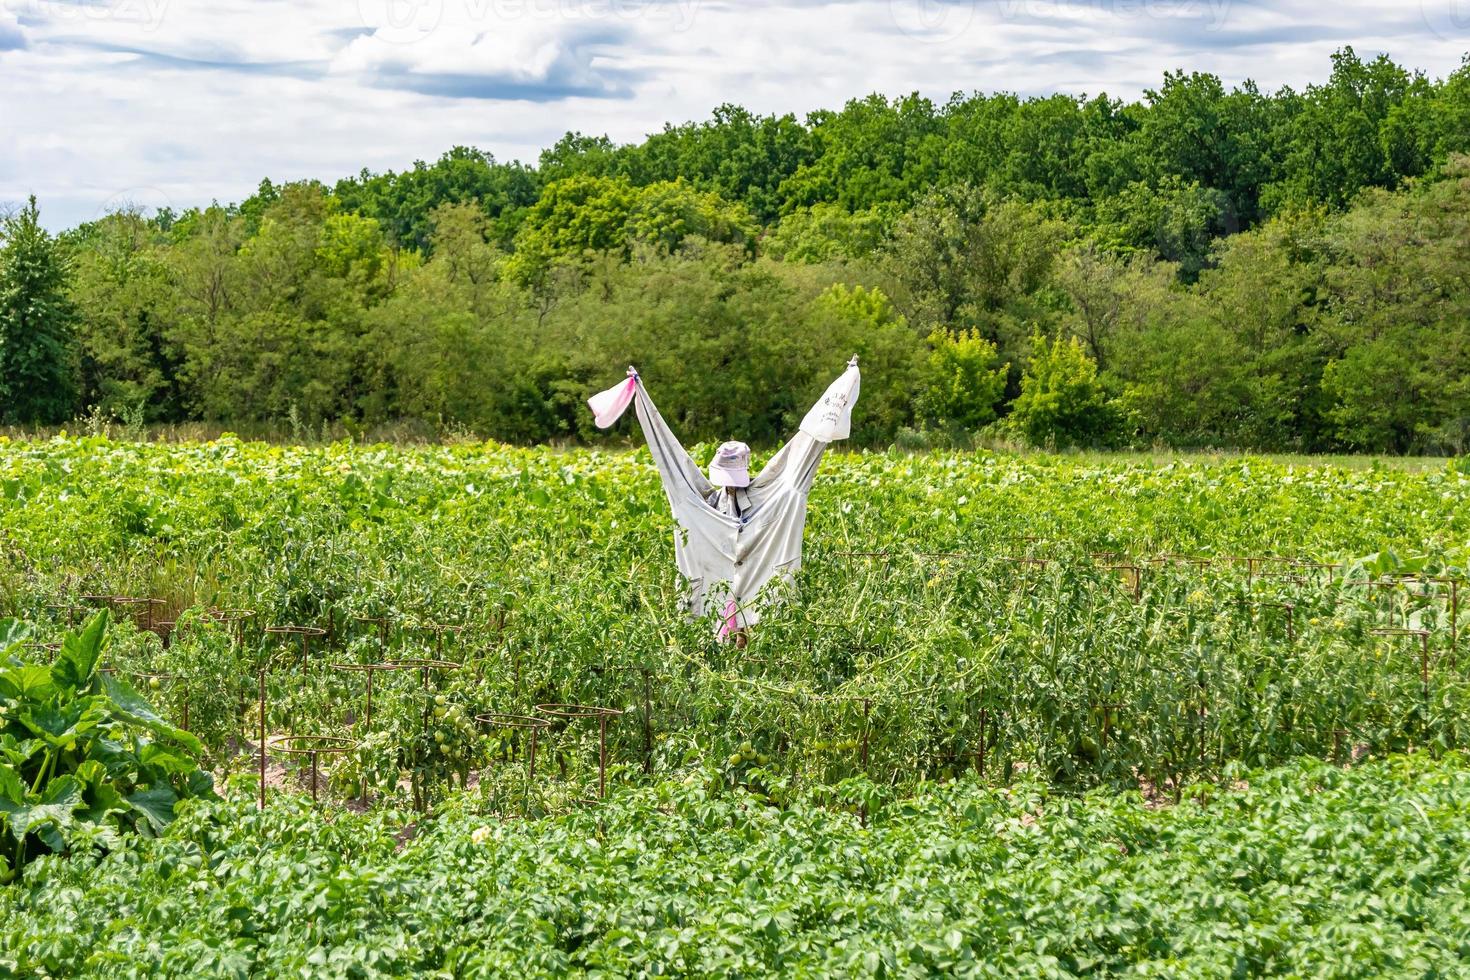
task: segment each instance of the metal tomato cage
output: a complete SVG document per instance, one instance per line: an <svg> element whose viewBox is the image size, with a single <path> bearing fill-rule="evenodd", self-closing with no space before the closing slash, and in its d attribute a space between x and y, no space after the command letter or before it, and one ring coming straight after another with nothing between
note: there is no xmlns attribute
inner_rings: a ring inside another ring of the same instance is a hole
<svg viewBox="0 0 1470 980"><path fill-rule="evenodd" d="M652 770L653 738L652 711L652 667L636 665L606 665L592 668L594 673L610 672L620 672L637 673L641 679L640 695L641 721L643 740L643 768L645 774L650 774Z"/></svg>
<svg viewBox="0 0 1470 980"><path fill-rule="evenodd" d="M387 669L398 670L412 670L416 669L420 671L422 686L427 690L431 671L441 672L460 669L462 665L456 662L430 658L404 658L386 661L381 665Z"/></svg>
<svg viewBox="0 0 1470 980"><path fill-rule="evenodd" d="M77 614L86 611L88 607L80 604L69 602L64 596L60 596L54 601L46 603L42 606L58 618L64 615L66 624L68 628L76 626Z"/></svg>
<svg viewBox="0 0 1470 980"><path fill-rule="evenodd" d="M546 716L563 719L570 723L580 719L596 718L599 726L599 784L598 799L604 799L606 795L607 749L607 728L610 720L620 716L623 712L616 708L570 703L544 703L535 705L535 710Z"/></svg>
<svg viewBox="0 0 1470 980"><path fill-rule="evenodd" d="M140 629L151 632L155 631L155 611L168 605L167 600L143 596L113 596L111 604L120 611L125 609L131 612L135 623Z"/></svg>
<svg viewBox="0 0 1470 980"><path fill-rule="evenodd" d="M534 780L539 732L550 727L551 721L549 717L493 712L474 716L474 720L487 730L529 731L527 757L527 781Z"/></svg>
<svg viewBox="0 0 1470 980"><path fill-rule="evenodd" d="M365 678L365 712L362 731L370 731L372 725L374 677L379 672L395 671L403 668L394 664L380 662L363 664L341 663L333 663L329 665L331 669L348 673L362 673Z"/></svg>
<svg viewBox="0 0 1470 980"><path fill-rule="evenodd" d="M254 609L237 608L229 609L211 608L201 615L199 622L224 626L231 631L232 640L237 647L244 647L246 624L257 616Z"/></svg>
<svg viewBox="0 0 1470 980"><path fill-rule="evenodd" d="M385 658L387 653L390 630L398 625L397 618L388 616L370 616L361 615L353 617L356 622L371 624L377 627L379 658Z"/></svg>
<svg viewBox="0 0 1470 980"><path fill-rule="evenodd" d="M277 740L273 750L287 755L303 755L309 757L311 778L310 783L313 802L317 802L319 798L319 756L345 753L353 750L357 743L352 739L344 737L320 735L288 735ZM264 809L264 782L262 782L261 808Z"/></svg>
<svg viewBox="0 0 1470 980"><path fill-rule="evenodd" d="M1450 633L1448 650L1450 670L1458 670L1458 646L1459 594L1462 580L1445 576L1423 576L1416 573L1373 579L1344 579L1341 584L1346 587L1361 587L1369 589L1375 616L1385 614L1376 596L1400 590L1405 597L1433 602L1444 602ZM1415 635L1409 625L1409 610L1404 608L1400 627L1394 627L1394 610L1391 606L1386 611L1390 629L1411 630L1410 633L1380 633L1373 631L1375 635ZM1448 594L1443 590L1438 586L1448 586ZM1423 630L1427 635L1433 631ZM1422 588L1414 589L1415 584Z"/></svg>
<svg viewBox="0 0 1470 980"><path fill-rule="evenodd" d="M1296 603L1289 601L1259 601L1251 605L1246 605L1247 616L1254 622L1256 609L1276 609L1283 612L1287 641L1294 644L1296 638L1295 629L1295 613Z"/></svg>
<svg viewBox="0 0 1470 980"><path fill-rule="evenodd" d="M1422 629L1391 627L1383 627L1370 630L1372 636L1410 638L1418 641L1420 656L1420 672L1421 686L1425 703L1427 709L1429 698L1430 668L1430 631Z"/></svg>
<svg viewBox="0 0 1470 980"><path fill-rule="evenodd" d="M435 660L444 661L443 650L444 639L447 634L457 637L465 632L467 627L461 624L424 623L409 628L414 631L430 633L434 638Z"/></svg>
<svg viewBox="0 0 1470 980"><path fill-rule="evenodd" d="M47 659L53 661L63 645L59 642L51 642L29 641L23 644L24 648L40 651L48 655Z"/></svg>
<svg viewBox="0 0 1470 980"><path fill-rule="evenodd" d="M267 652L262 655L257 665L258 685L258 763L260 782L260 809L265 808L268 741L267 728L267 715L269 702L267 681L272 659L271 654ZM327 632L321 628L287 624L264 627L263 634L282 637L299 637L301 644L300 666L303 678L310 675L310 645L313 638L325 636ZM291 731L290 737L294 737L294 719L288 719L288 726Z"/></svg>
<svg viewBox="0 0 1470 980"><path fill-rule="evenodd" d="M272 635L287 637L299 637L301 646L301 663L303 676L310 675L310 664L311 642L314 638L327 636L327 631L321 628L292 624L267 626L262 632Z"/></svg>

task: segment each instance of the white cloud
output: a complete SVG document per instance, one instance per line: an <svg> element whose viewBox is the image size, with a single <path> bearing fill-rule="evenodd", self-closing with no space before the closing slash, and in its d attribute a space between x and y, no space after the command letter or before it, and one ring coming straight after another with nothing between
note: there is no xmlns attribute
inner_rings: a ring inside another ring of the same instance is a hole
<svg viewBox="0 0 1470 980"><path fill-rule="evenodd" d="M0 52L25 48L27 44L26 34L21 27L17 16L9 10L0 7Z"/></svg>
<svg viewBox="0 0 1470 980"><path fill-rule="evenodd" d="M144 0L0 0L0 202L37 193L48 225L84 221L117 200L168 201L179 207L248 195L261 177L335 179L363 168L398 169L462 143L527 161L569 129L633 140L670 122L705 118L714 106L730 101L760 112L808 112L875 91L893 95L916 91L941 100L954 91L1081 92L1136 97L1173 67L1215 72L1231 85L1252 77L1267 89L1323 79L1332 50L1351 43L1366 57L1385 50L1402 62L1440 76L1458 67L1470 33L1470 0L1340 1L1328 8L1306 0L491 0Z"/></svg>

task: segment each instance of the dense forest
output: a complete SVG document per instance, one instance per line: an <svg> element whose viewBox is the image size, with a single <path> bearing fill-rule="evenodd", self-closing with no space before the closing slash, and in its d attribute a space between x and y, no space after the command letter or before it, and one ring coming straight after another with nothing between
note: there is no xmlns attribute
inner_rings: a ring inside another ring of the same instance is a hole
<svg viewBox="0 0 1470 980"><path fill-rule="evenodd" d="M1214 75L1171 73L1141 99L956 95L946 103L875 95L800 119L722 106L706 121L669 127L634 145L570 133L529 166L461 147L402 172L362 173L335 183L264 181L248 200L173 213L122 210L53 237L40 226L36 201L11 209L0 233L0 422L54 425L87 414L151 423L197 420L225 426L330 424L359 434L392 424L430 435L462 431L513 442L598 438L582 400L635 362L683 437L776 441L854 351L865 365L860 441L920 445L1002 437L1037 444L1223 446L1286 451L1463 452L1470 436L1470 60L1441 81L1346 50L1334 55L1329 78L1302 90L1227 89Z"/></svg>

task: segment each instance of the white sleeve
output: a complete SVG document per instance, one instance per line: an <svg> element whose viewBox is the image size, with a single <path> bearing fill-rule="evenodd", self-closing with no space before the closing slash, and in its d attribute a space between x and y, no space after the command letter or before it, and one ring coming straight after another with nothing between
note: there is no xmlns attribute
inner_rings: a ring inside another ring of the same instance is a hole
<svg viewBox="0 0 1470 980"><path fill-rule="evenodd" d="M803 493L809 490L814 480L822 454L828 445L804 431L800 431L773 456L759 474L754 477L748 490L753 502L758 503L768 491L785 482L795 486Z"/></svg>
<svg viewBox="0 0 1470 980"><path fill-rule="evenodd" d="M636 413L671 504L692 496L701 501L714 489L700 469L678 441L660 414L640 379L634 401Z"/></svg>
<svg viewBox="0 0 1470 980"><path fill-rule="evenodd" d="M830 385L819 400L807 414L800 425L800 431L823 443L828 443L848 438L850 434L852 410L858 399L860 390L860 374L855 356L843 374Z"/></svg>
<svg viewBox="0 0 1470 980"><path fill-rule="evenodd" d="M798 433L779 450L752 481L750 490L756 498L779 483L788 482L804 493L809 490L814 480L822 454L829 443L850 436L851 414L860 392L860 374L855 356L843 374L832 383L804 418Z"/></svg>

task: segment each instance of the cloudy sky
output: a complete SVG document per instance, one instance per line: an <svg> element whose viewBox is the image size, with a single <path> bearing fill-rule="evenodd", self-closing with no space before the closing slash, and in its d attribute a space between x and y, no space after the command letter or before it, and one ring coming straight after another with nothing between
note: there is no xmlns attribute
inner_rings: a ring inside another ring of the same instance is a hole
<svg viewBox="0 0 1470 980"><path fill-rule="evenodd" d="M1232 84L1251 77L1267 89L1324 78L1332 50L1350 43L1364 56L1384 52L1437 78L1455 69L1470 46L1470 0L943 0L143 0L0 0L0 206L37 194L46 225L72 225L125 203L178 208L245 197L262 177L333 179L366 168L399 169L458 144L479 145L501 158L530 159L569 129L632 141L668 122L704 118L723 101L759 110L803 113L873 91L891 95L917 91L942 100L955 90L1097 93L1135 97L1175 67L1213 71Z"/></svg>

